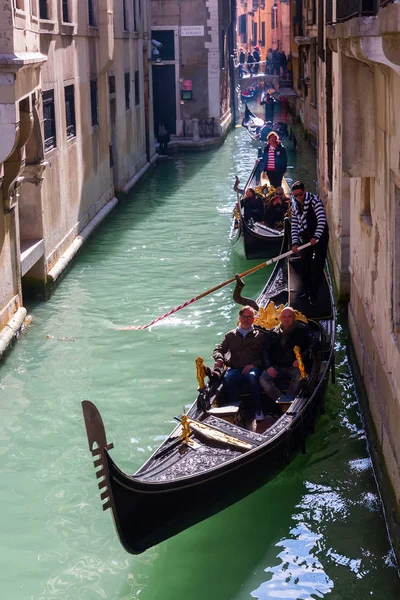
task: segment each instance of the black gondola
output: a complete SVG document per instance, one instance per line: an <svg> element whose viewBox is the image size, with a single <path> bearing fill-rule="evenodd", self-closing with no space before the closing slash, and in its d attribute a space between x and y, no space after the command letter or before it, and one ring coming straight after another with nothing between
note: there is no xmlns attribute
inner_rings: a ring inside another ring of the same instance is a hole
<svg viewBox="0 0 400 600"><path fill-rule="evenodd" d="M256 116L248 107L246 102L244 116L242 122L242 126L246 129L252 140L257 143L266 142L267 136L271 131L275 131L278 135L281 141L291 136L286 123L279 121L274 122L270 121L265 121L261 118Z"/></svg>
<svg viewBox="0 0 400 600"><path fill-rule="evenodd" d="M256 116L248 107L246 102L244 116L242 122L242 127L244 127L248 133L250 137L256 144L265 143L268 135L272 131L277 133L281 141L287 139L292 141L292 149L295 149L297 145L297 141L293 132L288 127L284 121L265 121L261 118Z"/></svg>
<svg viewBox="0 0 400 600"><path fill-rule="evenodd" d="M102 419L94 404L88 401L82 403L89 444L94 460L104 511L110 507L121 543L128 552L138 554L220 511L243 498L263 485L285 466L297 448L305 449L305 440L319 412L323 410L324 394L333 360L335 320L331 288L326 277L320 287L316 306L311 306L297 296L300 288L295 259L285 257L279 261L257 301L261 311L287 302L308 317L310 325L320 341L320 349L316 356L304 387L287 411L262 433L248 431L239 425L225 420L211 409L222 392L222 376L211 376L209 383L203 387L200 376L198 397L181 421L170 435L135 474L129 475L121 471L114 462L108 451L114 446L107 442Z"/></svg>
<svg viewBox="0 0 400 600"><path fill-rule="evenodd" d="M283 225L272 227L259 222L245 221L243 202L239 192L238 197L233 213L229 239L235 251L241 258L250 259L256 259L269 258L275 256L279 253L283 243L284 236ZM245 186L244 191L248 188L256 189L270 187L268 178L264 172L261 172L261 165L258 158ZM290 198L290 190L285 178L282 179L282 186L286 196Z"/></svg>

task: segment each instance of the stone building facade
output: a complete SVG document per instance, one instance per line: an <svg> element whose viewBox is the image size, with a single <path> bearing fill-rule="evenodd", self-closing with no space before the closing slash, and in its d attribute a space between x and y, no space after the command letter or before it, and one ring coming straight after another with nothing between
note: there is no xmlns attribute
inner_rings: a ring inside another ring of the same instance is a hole
<svg viewBox="0 0 400 600"><path fill-rule="evenodd" d="M293 69L293 87L297 93L296 106L296 111L301 121L303 127L311 142L316 146L318 135L318 112L317 69L318 47L317 16L317 7L319 0L291 0L291 46Z"/></svg>
<svg viewBox="0 0 400 600"><path fill-rule="evenodd" d="M196 128L199 123L201 137L224 137L233 123L233 110L231 102L234 84L232 75L233 63L231 59L234 42L234 21L231 17L235 14L236 6L234 0L151 0L152 18L153 64L154 131L156 135L160 123L166 124L170 133L178 138L196 137Z"/></svg>
<svg viewBox="0 0 400 600"><path fill-rule="evenodd" d="M325 203L331 231L330 252L334 277L340 298L348 299L348 321L356 360L366 393L366 413L373 425L369 439L373 457L377 460L383 458L384 467L375 469L383 486L386 472L390 490L384 498L396 553L400 556L399 518L400 514L400 214L400 112L397 104L400 93L400 3L386 0L347 2L325 0L318 3L319 58L318 63L319 118L318 135L319 192Z"/></svg>
<svg viewBox="0 0 400 600"><path fill-rule="evenodd" d="M50 284L55 281L88 235L116 204L115 190L127 190L155 159L152 113L149 25L150 19L150 0L119 1L105 0L5 0L0 10L0 205L0 331L9 327L10 320L19 310L16 327L23 317L23 298L33 291L45 297ZM0 355L6 345L0 341Z"/></svg>

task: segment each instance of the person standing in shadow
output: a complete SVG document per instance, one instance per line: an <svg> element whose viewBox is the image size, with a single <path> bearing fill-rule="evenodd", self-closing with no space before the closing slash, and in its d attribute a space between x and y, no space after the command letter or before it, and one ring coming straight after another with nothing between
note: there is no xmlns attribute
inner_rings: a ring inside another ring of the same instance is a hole
<svg viewBox="0 0 400 600"><path fill-rule="evenodd" d="M163 155L167 154L167 147L170 140L170 135L166 125L163 122L159 124L158 129L157 139L159 143L159 155Z"/></svg>

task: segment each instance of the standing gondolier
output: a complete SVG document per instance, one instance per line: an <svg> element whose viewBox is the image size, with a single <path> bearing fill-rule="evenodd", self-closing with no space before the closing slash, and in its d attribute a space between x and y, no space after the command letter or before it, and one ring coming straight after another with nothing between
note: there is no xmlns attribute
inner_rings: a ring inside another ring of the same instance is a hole
<svg viewBox="0 0 400 600"><path fill-rule="evenodd" d="M329 240L329 233L324 206L318 196L306 191L304 184L300 181L296 181L292 186L291 224L292 250L296 254L299 244L309 242L313 245L301 251L302 264L301 273L303 285L303 290L300 297L308 297L310 304L316 304L317 294L323 275Z"/></svg>

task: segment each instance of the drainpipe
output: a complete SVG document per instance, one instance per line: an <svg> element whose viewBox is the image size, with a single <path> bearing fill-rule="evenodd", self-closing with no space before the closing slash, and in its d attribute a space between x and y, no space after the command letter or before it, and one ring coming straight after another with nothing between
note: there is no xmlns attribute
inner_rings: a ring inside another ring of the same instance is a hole
<svg viewBox="0 0 400 600"><path fill-rule="evenodd" d="M149 35L150 23L150 3L146 2L142 4L142 10L144 11L143 18L143 67L144 89L144 110L145 140L147 162L150 162L151 155L150 152L150 112L149 108L150 100L149 69L149 61L151 58L151 35Z"/></svg>

